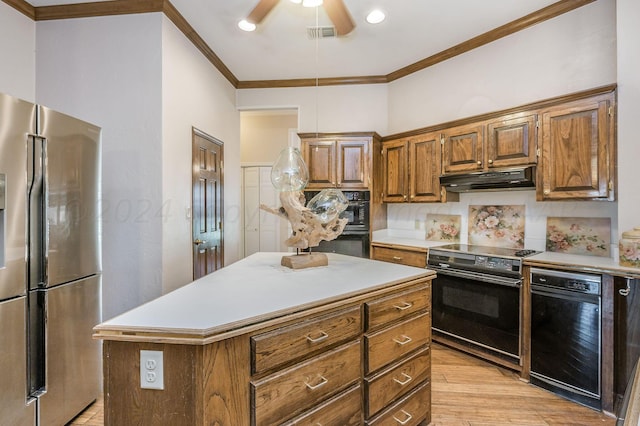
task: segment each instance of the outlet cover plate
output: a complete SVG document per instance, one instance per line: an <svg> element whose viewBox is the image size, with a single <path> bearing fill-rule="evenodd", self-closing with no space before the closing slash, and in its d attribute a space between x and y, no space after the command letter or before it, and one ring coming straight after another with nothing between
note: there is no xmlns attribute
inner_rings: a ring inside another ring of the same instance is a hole
<svg viewBox="0 0 640 426"><path fill-rule="evenodd" d="M140 378L141 388L149 389L164 390L163 369L163 351L158 351L140 350Z"/></svg>

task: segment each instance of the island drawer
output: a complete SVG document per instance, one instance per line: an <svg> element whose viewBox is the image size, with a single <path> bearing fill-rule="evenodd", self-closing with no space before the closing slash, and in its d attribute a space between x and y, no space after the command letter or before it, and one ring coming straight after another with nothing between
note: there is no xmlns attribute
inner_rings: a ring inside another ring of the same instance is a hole
<svg viewBox="0 0 640 426"><path fill-rule="evenodd" d="M340 347L327 353L285 370L274 373L261 380L251 382L251 401L253 425L278 424L304 411L353 384L357 382L361 376L361 357L360 340Z"/></svg>
<svg viewBox="0 0 640 426"><path fill-rule="evenodd" d="M411 266L425 268L427 264L427 255L426 251L414 251L406 249L393 248L383 247L372 245L372 259Z"/></svg>
<svg viewBox="0 0 640 426"><path fill-rule="evenodd" d="M430 328L429 314L425 313L390 327L386 328L374 333L365 335L366 349L365 351L367 359L365 363L365 368L367 373L374 372L413 351L429 343L431 331Z"/></svg>
<svg viewBox="0 0 640 426"><path fill-rule="evenodd" d="M308 412L303 414L296 418L284 423L284 426L318 425L327 426L358 426L362 424L362 403L361 386L357 384L340 394Z"/></svg>
<svg viewBox="0 0 640 426"><path fill-rule="evenodd" d="M426 419L428 424L430 419L431 383L429 381L424 383L380 415L370 421L366 421L366 425L373 426L413 426L418 425Z"/></svg>
<svg viewBox="0 0 640 426"><path fill-rule="evenodd" d="M367 404L365 414L367 418L376 414L392 402L416 387L426 380L430 380L430 367L431 363L430 348L426 347L402 362L387 369L366 380L365 385L366 398Z"/></svg>
<svg viewBox="0 0 640 426"><path fill-rule="evenodd" d="M430 280L419 287L405 292L397 293L387 297L374 300L365 304L367 323L367 330L370 330L416 313L422 310L429 309L431 304L430 295Z"/></svg>
<svg viewBox="0 0 640 426"><path fill-rule="evenodd" d="M362 322L360 305L351 308L338 311L327 315L313 317L301 323L272 330L268 332L251 337L252 372L256 374L293 361L304 358L312 354L338 344L355 338L362 333Z"/></svg>

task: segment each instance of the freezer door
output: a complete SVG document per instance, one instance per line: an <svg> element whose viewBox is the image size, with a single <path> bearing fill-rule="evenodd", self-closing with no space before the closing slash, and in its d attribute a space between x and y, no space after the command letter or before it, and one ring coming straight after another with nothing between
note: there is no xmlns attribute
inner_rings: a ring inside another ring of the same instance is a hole
<svg viewBox="0 0 640 426"><path fill-rule="evenodd" d="M0 302L0 424L20 426L25 425L33 426L35 422L35 402L27 406L27 377L26 368L27 364L26 355L26 333L25 314L26 296Z"/></svg>
<svg viewBox="0 0 640 426"><path fill-rule="evenodd" d="M26 294L26 194L27 146L28 134L35 132L35 105L0 93L0 173L3 184L3 205L0 209L0 301Z"/></svg>
<svg viewBox="0 0 640 426"><path fill-rule="evenodd" d="M101 342L92 338L93 327L101 322L100 303L101 277L98 275L43 291L45 295L46 315L46 393L40 397L40 426L59 426L68 422L96 399L100 395L102 385Z"/></svg>
<svg viewBox="0 0 640 426"><path fill-rule="evenodd" d="M47 243L46 251L47 265L47 286L50 287L94 274L101 271L100 225L99 210L101 166L100 155L100 129L96 126L44 107L39 107L38 120L39 134L45 138L45 175Z"/></svg>

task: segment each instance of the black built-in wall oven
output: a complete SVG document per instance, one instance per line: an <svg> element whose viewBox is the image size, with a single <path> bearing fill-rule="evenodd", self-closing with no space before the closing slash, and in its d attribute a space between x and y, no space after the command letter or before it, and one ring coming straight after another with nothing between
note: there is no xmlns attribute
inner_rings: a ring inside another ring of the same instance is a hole
<svg viewBox="0 0 640 426"><path fill-rule="evenodd" d="M342 191L348 201L348 208L339 216L342 218L347 218L348 221L342 234L332 241L321 241L319 245L311 249L311 251L324 252L331 252L359 257L369 258L370 229L369 220L370 210L369 206L370 195L370 191ZM307 202L316 195L319 191L305 191L305 197Z"/></svg>
<svg viewBox="0 0 640 426"><path fill-rule="evenodd" d="M434 340L453 345L458 348L473 353L482 353L488 355L497 362L516 369L520 369L521 342L520 337L520 310L522 279L522 257L533 253L532 251L458 244L453 244L429 249L428 268L438 271L432 287L432 327Z"/></svg>

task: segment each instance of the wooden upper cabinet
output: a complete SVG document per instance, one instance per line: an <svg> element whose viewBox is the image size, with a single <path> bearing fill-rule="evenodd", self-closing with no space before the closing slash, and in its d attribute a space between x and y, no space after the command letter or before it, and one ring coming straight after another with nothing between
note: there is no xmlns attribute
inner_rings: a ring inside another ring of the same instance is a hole
<svg viewBox="0 0 640 426"><path fill-rule="evenodd" d="M444 130L442 134L442 138L443 162L442 163L443 173L451 173L471 171L478 171L484 169L484 124L475 124L465 125Z"/></svg>
<svg viewBox="0 0 640 426"><path fill-rule="evenodd" d="M322 139L302 139L302 154L309 170L309 182L306 189L321 189L335 187L342 189L359 190L368 190L370 184L371 144L370 139L362 138L346 139L337 139L330 140Z"/></svg>
<svg viewBox="0 0 640 426"><path fill-rule="evenodd" d="M382 148L383 184L383 202L402 202L407 201L408 193L409 176L408 153L408 138L392 141L384 142Z"/></svg>
<svg viewBox="0 0 640 426"><path fill-rule="evenodd" d="M487 157L486 164L487 168L491 168L519 166L537 163L537 114L519 114L504 117L487 123Z"/></svg>
<svg viewBox="0 0 640 426"><path fill-rule="evenodd" d="M409 163L410 167L409 180L409 197L411 202L432 202L441 200L441 188L439 180L441 165L441 146L439 133L431 133L414 138L409 140Z"/></svg>
<svg viewBox="0 0 640 426"><path fill-rule="evenodd" d="M383 202L445 202L447 193L441 188L439 180L441 169L441 143L439 131L390 141L383 142L383 174L384 178L383 197ZM457 201L455 196L449 201Z"/></svg>
<svg viewBox="0 0 640 426"><path fill-rule="evenodd" d="M614 199L615 144L614 109L615 98L612 93L552 107L541 111L542 123L542 155L539 161L537 195L537 200L586 199Z"/></svg>

